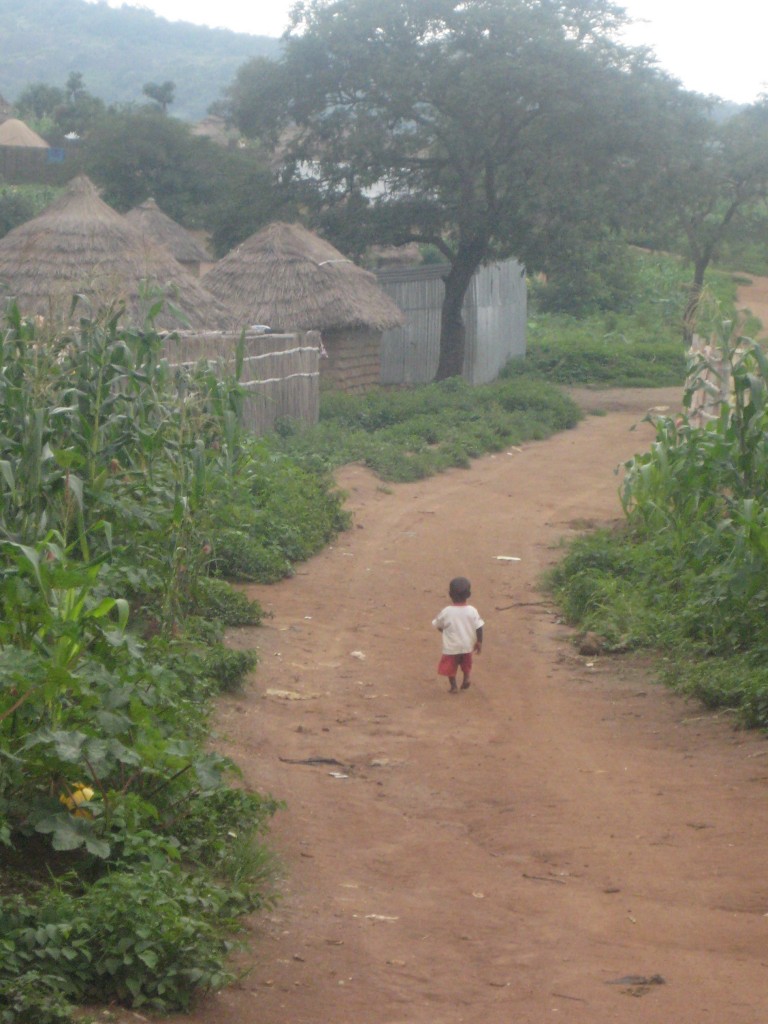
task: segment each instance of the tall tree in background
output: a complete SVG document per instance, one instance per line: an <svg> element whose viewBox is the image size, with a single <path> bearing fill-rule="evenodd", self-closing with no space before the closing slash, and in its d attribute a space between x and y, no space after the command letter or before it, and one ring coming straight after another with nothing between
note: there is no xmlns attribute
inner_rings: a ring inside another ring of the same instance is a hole
<svg viewBox="0 0 768 1024"><path fill-rule="evenodd" d="M262 60L243 66L230 92L232 112L242 131L276 144L286 169L293 167L304 184L310 179L329 207L353 209L357 224L365 223L371 241L399 244L414 240L436 246L447 260L437 379L462 373L465 336L461 310L472 277L483 261L513 255L542 268L553 245L551 226L555 221L588 238L599 205L601 226L612 216L606 208L620 169L625 177L642 162L645 143L632 120L633 108L642 106L653 72L644 53L620 48L613 41L624 11L606 0L311 0L297 6L280 63Z"/></svg>
<svg viewBox="0 0 768 1024"><path fill-rule="evenodd" d="M55 110L64 103L66 98L63 89L40 82L36 82L25 87L18 97L15 103L16 110L22 119L40 121L46 118L52 119Z"/></svg>
<svg viewBox="0 0 768 1024"><path fill-rule="evenodd" d="M148 105L140 109L114 112L87 139L81 150L83 168L104 190L104 199L122 213L149 198L154 198L169 216L178 219L186 208L201 201L207 186L205 181L197 172L194 155L199 148L195 143L208 141L194 139L188 125L163 115L157 108Z"/></svg>
<svg viewBox="0 0 768 1024"><path fill-rule="evenodd" d="M17 100L16 107L21 117L30 121L32 125L44 135L47 141L60 143L66 135L73 133L82 138L96 125L106 112L106 107L103 101L89 92L85 86L82 72L71 72L63 88L51 86L40 82L31 84L24 89Z"/></svg>
<svg viewBox="0 0 768 1024"><path fill-rule="evenodd" d="M683 319L683 334L686 344L690 344L697 325L697 317L707 269L718 259L729 240L744 227L745 220L755 213L761 213L768 194L768 96L757 103L743 109L725 121L713 119L705 102L689 106L674 138L668 136L666 148L661 152L649 184L655 196L656 216L677 230L679 248L692 264L692 278Z"/></svg>
<svg viewBox="0 0 768 1024"><path fill-rule="evenodd" d="M175 91L175 82L168 80L161 83L149 82L144 84L142 90L145 95L159 104L163 114L167 113L168 106L173 103Z"/></svg>
<svg viewBox="0 0 768 1024"><path fill-rule="evenodd" d="M147 106L139 109L112 112L84 142L80 155L82 167L103 190L105 200L123 213L149 198L154 198L164 212L186 226L209 229L219 255L267 222L281 209L273 193L272 178L265 160L257 149L225 148L204 137L194 135L189 125L163 114L156 108Z"/></svg>

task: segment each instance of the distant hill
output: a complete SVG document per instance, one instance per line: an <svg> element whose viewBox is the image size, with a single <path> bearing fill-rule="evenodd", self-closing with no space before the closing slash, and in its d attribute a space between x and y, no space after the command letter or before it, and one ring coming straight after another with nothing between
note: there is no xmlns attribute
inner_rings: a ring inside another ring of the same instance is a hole
<svg viewBox="0 0 768 1024"><path fill-rule="evenodd" d="M38 82L63 87L71 71L82 72L86 90L108 103L148 102L141 92L145 83L171 80L176 84L175 99L170 111L177 118L194 121L203 117L211 103L221 98L224 88L231 83L239 66L254 56L278 57L280 40L168 21L148 11L124 6L115 10L104 3L88 3L83 0L0 0L0 95L12 102L28 84Z"/></svg>

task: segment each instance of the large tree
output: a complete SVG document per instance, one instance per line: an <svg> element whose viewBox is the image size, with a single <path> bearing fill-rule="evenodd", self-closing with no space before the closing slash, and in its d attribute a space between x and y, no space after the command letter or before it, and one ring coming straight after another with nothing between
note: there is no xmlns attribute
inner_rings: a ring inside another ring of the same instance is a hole
<svg viewBox="0 0 768 1024"><path fill-rule="evenodd" d="M189 125L148 106L111 113L84 142L80 155L82 167L104 190L104 199L122 213L149 198L154 198L164 212L189 227L201 227L210 230L218 256L223 255L229 248L260 227L281 210L279 197L275 197L270 170L258 147L225 148L204 137L195 135Z"/></svg>
<svg viewBox="0 0 768 1024"><path fill-rule="evenodd" d="M657 80L644 52L623 49L612 42L624 11L605 0L309 0L296 6L280 63L259 60L242 68L230 92L233 115L244 132L270 140L304 184L310 179L335 211L351 207L356 225L364 224L370 241L401 243L414 240L436 246L447 260L438 379L462 372L464 352L463 300L473 275L483 261L513 255L542 268L556 243L554 224L586 238L610 219L606 205L621 177L635 172L647 149L633 117L642 107L644 121L649 83Z"/></svg>

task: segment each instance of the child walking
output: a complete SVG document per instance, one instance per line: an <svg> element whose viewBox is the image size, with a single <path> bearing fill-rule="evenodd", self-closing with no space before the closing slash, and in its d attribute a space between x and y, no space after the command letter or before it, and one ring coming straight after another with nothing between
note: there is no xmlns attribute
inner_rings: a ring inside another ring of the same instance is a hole
<svg viewBox="0 0 768 1024"><path fill-rule="evenodd" d="M469 689L471 682L472 658L473 653L481 654L484 622L476 608L467 603L471 593L470 581L463 577L456 577L449 582L449 594L452 604L445 607L433 621L433 625L442 633L442 656L438 665L438 674L448 677L450 686L449 693L458 693L457 672L460 667L463 674L461 689Z"/></svg>

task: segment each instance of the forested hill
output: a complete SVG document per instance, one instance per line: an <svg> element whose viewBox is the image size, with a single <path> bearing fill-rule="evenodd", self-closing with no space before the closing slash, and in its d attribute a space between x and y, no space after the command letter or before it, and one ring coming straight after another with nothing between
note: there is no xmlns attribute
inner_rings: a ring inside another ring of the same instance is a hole
<svg viewBox="0 0 768 1024"><path fill-rule="evenodd" d="M108 103L147 102L141 91L144 83L173 81L176 86L172 114L180 119L197 120L204 116L211 103L221 98L223 89L231 82L239 65L256 55L276 56L280 45L277 39L166 21L149 11L125 6L114 10L105 3L89 3L84 0L0 0L0 94L11 103L27 85L37 82L63 87L71 71L82 73L86 90Z"/></svg>

